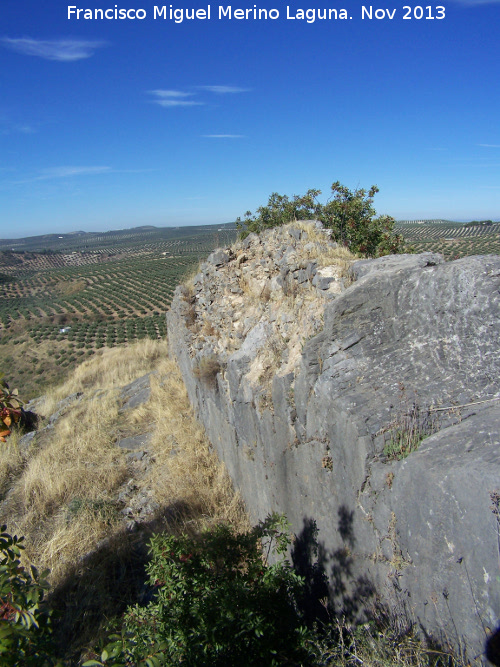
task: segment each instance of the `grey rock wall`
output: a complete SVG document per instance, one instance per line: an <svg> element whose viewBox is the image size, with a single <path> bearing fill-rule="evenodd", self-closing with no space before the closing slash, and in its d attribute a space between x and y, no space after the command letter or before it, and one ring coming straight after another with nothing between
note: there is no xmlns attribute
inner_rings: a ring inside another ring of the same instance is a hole
<svg viewBox="0 0 500 667"><path fill-rule="evenodd" d="M351 266L352 285L330 291L321 303L325 321L321 331L307 340L295 365L287 363L287 352L282 350L277 369L266 381L265 350L273 339L278 299L272 290L268 306L243 331L238 349L217 347L217 336L202 336L201 322L212 313L213 322L227 306L222 285L235 285L233 279L253 245L266 247L266 237L221 255L214 255L191 292L179 289L167 315L170 350L177 358L192 402L218 454L224 462L254 521L273 511L285 512L297 536L305 540L314 521L317 526L321 560L330 580L331 596L336 608L349 616L381 600L395 613L411 619L431 639L466 653L480 664L487 635L500 624L500 390L498 384L500 365L500 258L496 256L473 257L447 263L432 253L356 261ZM412 428L424 438L418 449L400 460L389 454ZM208 381L196 371L203 356L210 353L221 359L220 371ZM303 288L318 292L313 274ZM288 253L297 268L298 245ZM268 280L277 284L270 265ZM275 236L267 241L274 252Z"/></svg>

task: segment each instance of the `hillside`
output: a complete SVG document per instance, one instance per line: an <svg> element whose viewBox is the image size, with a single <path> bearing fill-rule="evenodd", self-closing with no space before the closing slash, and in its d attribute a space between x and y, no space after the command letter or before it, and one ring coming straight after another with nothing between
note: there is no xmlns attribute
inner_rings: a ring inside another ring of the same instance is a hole
<svg viewBox="0 0 500 667"><path fill-rule="evenodd" d="M471 255L494 254L500 254L500 223L488 221L489 224L475 223L458 223L444 220L436 221L424 220L426 221L401 221L396 224L395 230L404 236L406 242L417 252L424 252L429 251L442 253L446 260L452 260Z"/></svg>
<svg viewBox="0 0 500 667"><path fill-rule="evenodd" d="M25 561L51 570L49 603L61 614L55 637L58 655L75 666L102 633L106 618L121 614L129 604L149 602L152 592L145 583L146 542L156 532L196 534L223 521L242 529L274 512L286 513L295 537L290 559L305 579L311 607L337 621L309 643L312 664L370 665L477 665L500 609L496 586L500 446L498 402L498 258L492 255L447 262L433 253L361 260L331 240L331 232L311 220L269 230L212 253L174 294L169 288L168 345L158 328L150 339L119 341L110 337L110 345L96 345L98 328L90 339L91 353L70 379L27 407L44 417L37 431L21 437L14 432L0 452L0 521L26 539ZM53 275L30 285L32 305L50 303L55 317L58 304L76 305L71 327L91 329L93 300L107 317L105 286L127 276L138 285L162 281L151 269L164 260L154 253L136 276L140 266L123 257L60 280ZM43 328L34 326L34 346L54 358L68 331L44 342ZM422 628L431 646L440 646L437 660L414 641L411 629ZM5 281L6 294L28 288L28 283ZM363 642L354 628L365 621Z"/></svg>
<svg viewBox="0 0 500 667"><path fill-rule="evenodd" d="M0 369L13 385L22 387L25 398L30 398L44 392L46 386L61 381L69 371L104 347L128 344L146 337L156 340L165 335L164 313L168 308L175 288L212 249L235 238L235 231L222 226L173 229L136 229L96 234L32 237L11 242L18 250L0 251Z"/></svg>
<svg viewBox="0 0 500 667"><path fill-rule="evenodd" d="M142 600L148 591L145 582L146 544L154 531L194 534L223 520L244 528L248 522L223 466L210 450L202 428L194 419L177 366L168 356L166 342L146 340L124 349L105 349L78 367L72 378L26 408L46 417L37 431L20 438L15 432L0 449L0 523L6 523L10 533L26 536L25 563L31 562L41 570L50 567L51 603L59 615L55 628L56 653L77 665L80 651L96 637L109 618L124 611L127 605Z"/></svg>

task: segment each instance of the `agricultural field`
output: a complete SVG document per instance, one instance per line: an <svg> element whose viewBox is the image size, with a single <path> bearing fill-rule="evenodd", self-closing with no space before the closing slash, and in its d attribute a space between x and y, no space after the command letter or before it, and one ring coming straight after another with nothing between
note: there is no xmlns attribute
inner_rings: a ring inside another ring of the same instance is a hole
<svg viewBox="0 0 500 667"><path fill-rule="evenodd" d="M447 261L471 255L500 254L500 223L496 222L480 223L462 223L440 220L435 221L401 221L396 224L396 231L402 234L407 242L415 252L422 252L429 251L442 253Z"/></svg>
<svg viewBox="0 0 500 667"><path fill-rule="evenodd" d="M103 348L124 345L146 337L156 339L165 336L165 317L176 285L197 268L199 262L216 247L229 245L237 238L234 225L177 228L160 228L148 227L102 233L77 233L0 241L0 371L13 387L18 387L25 399L44 393L45 386L60 382L83 360L99 353ZM396 227L415 252L434 251L442 253L447 260L474 254L500 253L500 223L468 224L436 220L432 221L399 221Z"/></svg>
<svg viewBox="0 0 500 667"><path fill-rule="evenodd" d="M45 386L61 381L75 366L104 348L127 344L146 337L157 339L165 336L165 313L168 309L176 286L189 274L195 271L200 261L217 246L231 244L237 233L231 228L191 228L176 230L129 230L98 235L67 235L66 247L57 247L64 239L49 237L39 237L10 241L10 248L0 252L0 371L12 387L18 387L25 399L43 393ZM87 236L85 247L75 250L82 238ZM26 250L15 249L15 244L30 248Z"/></svg>

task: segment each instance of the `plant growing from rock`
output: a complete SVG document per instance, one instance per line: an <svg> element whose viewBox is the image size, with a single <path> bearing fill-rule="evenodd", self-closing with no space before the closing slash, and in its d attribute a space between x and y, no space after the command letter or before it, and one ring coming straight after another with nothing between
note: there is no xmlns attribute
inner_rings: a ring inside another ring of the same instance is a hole
<svg viewBox="0 0 500 667"><path fill-rule="evenodd" d="M394 232L395 219L386 215L377 217L373 204L373 198L379 190L375 184L368 191L359 187L352 191L337 180L331 187L331 196L325 205L316 200L322 191L315 189L308 190L305 195L290 197L272 193L266 206L259 207L254 216L248 210L243 219L237 218L236 224L243 238L251 232L258 233L264 230L302 219L318 219L328 228L333 230L334 239L352 252L374 257L404 251L403 237Z"/></svg>
<svg viewBox="0 0 500 667"><path fill-rule="evenodd" d="M216 379L217 374L221 371L222 367L219 360L215 354L210 354L201 358L198 363L194 366L193 371L194 376L204 382L211 387L215 387Z"/></svg>
<svg viewBox="0 0 500 667"><path fill-rule="evenodd" d="M380 432L388 434L383 453L390 460L399 460L405 458L411 453L417 450L423 439L434 433L438 430L438 425L436 415L430 409L426 410L422 409L416 402L414 402L403 407L395 418ZM402 401L407 399L403 394Z"/></svg>

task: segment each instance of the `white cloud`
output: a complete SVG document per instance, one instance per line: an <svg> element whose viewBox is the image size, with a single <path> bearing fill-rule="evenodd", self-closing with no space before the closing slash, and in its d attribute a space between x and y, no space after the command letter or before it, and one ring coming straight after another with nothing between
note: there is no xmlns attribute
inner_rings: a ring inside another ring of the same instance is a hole
<svg viewBox="0 0 500 667"><path fill-rule="evenodd" d="M59 167L43 169L40 173L34 180L43 180L65 178L79 176L93 175L107 173L111 172L113 170L108 166L93 166L87 167L64 166Z"/></svg>
<svg viewBox="0 0 500 667"><path fill-rule="evenodd" d="M25 55L37 56L45 59L66 62L74 61L88 58L94 55L95 50L107 44L102 41L94 41L71 39L49 40L40 40L29 38L12 38L4 37L0 41L5 47L9 49Z"/></svg>
<svg viewBox="0 0 500 667"><path fill-rule="evenodd" d="M477 144L482 147L495 148L500 148L500 144L497 145L493 144Z"/></svg>
<svg viewBox="0 0 500 667"><path fill-rule="evenodd" d="M205 103L194 101L174 99L163 99L161 100L155 100L155 103L163 107L189 106L195 106L202 105Z"/></svg>
<svg viewBox="0 0 500 667"><path fill-rule="evenodd" d="M23 125L16 125L14 126L14 130L23 134L32 134L36 132L35 128L29 125L21 124Z"/></svg>
<svg viewBox="0 0 500 667"><path fill-rule="evenodd" d="M171 90L157 89L150 91L150 93L159 97L160 98L184 98L194 95L191 93L175 90Z"/></svg>
<svg viewBox="0 0 500 667"><path fill-rule="evenodd" d="M9 185L21 185L44 181L71 178L82 176L105 174L111 173L115 170L108 166L63 166L57 167L41 169L38 174L21 180L10 181Z"/></svg>
<svg viewBox="0 0 500 667"><path fill-rule="evenodd" d="M193 96L194 94L176 90L167 90L159 89L150 91L149 92L157 98L152 101L157 104L164 107L187 106L203 105L203 102L187 99L188 98Z"/></svg>
<svg viewBox="0 0 500 667"><path fill-rule="evenodd" d="M201 135L202 137L207 138L228 138L233 139L240 138L244 138L244 135L232 134L211 134L207 135Z"/></svg>
<svg viewBox="0 0 500 667"><path fill-rule="evenodd" d="M0 133L3 135L8 135L17 133L24 134L33 134L38 131L36 128L30 125L26 124L11 123L8 121L2 122L2 119L0 119Z"/></svg>
<svg viewBox="0 0 500 667"><path fill-rule="evenodd" d="M214 85L212 86L200 86L199 88L218 94L230 94L246 92L250 92L250 89L246 88L232 86L220 85Z"/></svg>

